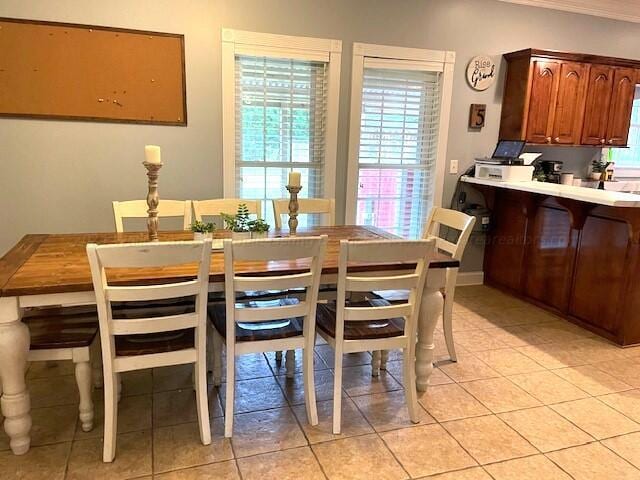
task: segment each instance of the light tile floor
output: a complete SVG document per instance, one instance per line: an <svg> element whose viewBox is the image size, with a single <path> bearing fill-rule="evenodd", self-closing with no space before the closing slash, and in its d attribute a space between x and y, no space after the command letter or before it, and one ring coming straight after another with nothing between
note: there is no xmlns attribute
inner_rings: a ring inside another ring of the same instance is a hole
<svg viewBox="0 0 640 480"><path fill-rule="evenodd" d="M441 329L436 332L437 365L428 392L420 394L421 424L410 424L402 390L401 355L392 351L388 368L379 378L371 378L368 354L349 355L345 360L343 399L343 431L339 437L331 433L333 361L331 348L320 343L316 349L316 385L320 423L316 428L307 425L301 373L288 380L272 354L246 356L239 360L234 437L231 441L223 438L223 391L210 386L210 406L213 443L207 447L200 445L190 368L181 367L139 372L124 376L116 460L111 464L101 463L102 429L102 390L95 390L97 424L92 432L82 432L77 421L77 394L71 364L33 364L27 372L33 407L32 449L25 457L11 455L5 433L0 431L0 479L9 479L207 479L211 480L288 479L384 479L431 478L443 480L640 479L640 348L622 349L541 310L487 287L458 288L454 324L459 363L448 362Z"/></svg>

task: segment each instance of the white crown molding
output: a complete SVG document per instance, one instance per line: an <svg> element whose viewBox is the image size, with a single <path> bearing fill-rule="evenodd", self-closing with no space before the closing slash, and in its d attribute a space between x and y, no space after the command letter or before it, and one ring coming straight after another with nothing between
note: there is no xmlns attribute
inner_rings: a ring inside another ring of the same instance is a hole
<svg viewBox="0 0 640 480"><path fill-rule="evenodd" d="M498 0L504 2L553 9L576 13L621 20L629 22L640 23L640 1L636 0Z"/></svg>

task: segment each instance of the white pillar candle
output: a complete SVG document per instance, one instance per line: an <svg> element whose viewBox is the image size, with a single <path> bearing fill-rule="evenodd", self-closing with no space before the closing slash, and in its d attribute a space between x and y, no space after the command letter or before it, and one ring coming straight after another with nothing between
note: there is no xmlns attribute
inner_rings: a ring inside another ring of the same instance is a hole
<svg viewBox="0 0 640 480"><path fill-rule="evenodd" d="M293 171L289 173L288 180L288 186L296 187L300 187L301 185L301 174L302 173Z"/></svg>
<svg viewBox="0 0 640 480"><path fill-rule="evenodd" d="M145 158L148 163L153 164L161 164L161 147L154 145L145 145Z"/></svg>

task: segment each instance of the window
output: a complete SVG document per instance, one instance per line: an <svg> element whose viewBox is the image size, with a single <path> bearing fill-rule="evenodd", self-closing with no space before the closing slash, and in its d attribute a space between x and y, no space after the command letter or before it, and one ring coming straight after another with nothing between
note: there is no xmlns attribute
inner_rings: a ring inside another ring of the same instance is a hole
<svg viewBox="0 0 640 480"><path fill-rule="evenodd" d="M265 219L273 225L273 215L270 199L287 197L288 173L293 170L301 172L303 188L300 197L333 198L335 191L335 168L340 42L225 30L223 34L223 120L225 196L262 199ZM300 226L316 221L315 216L300 216Z"/></svg>
<svg viewBox="0 0 640 480"><path fill-rule="evenodd" d="M441 200L453 65L454 53L359 44L354 44L354 50L349 158L349 174L347 198L347 222L375 226L406 238L419 238L432 205L439 205Z"/></svg>
<svg viewBox="0 0 640 480"><path fill-rule="evenodd" d="M640 86L636 86L636 90L635 99L633 105L628 141L628 148L618 148L610 149L611 160L615 162L616 170L616 175L621 176L625 176L640 177Z"/></svg>

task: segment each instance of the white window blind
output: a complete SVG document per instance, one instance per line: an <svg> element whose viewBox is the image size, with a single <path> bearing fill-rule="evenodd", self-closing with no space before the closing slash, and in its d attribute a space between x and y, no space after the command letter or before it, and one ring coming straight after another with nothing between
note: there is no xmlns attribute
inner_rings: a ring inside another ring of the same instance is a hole
<svg viewBox="0 0 640 480"><path fill-rule="evenodd" d="M615 162L616 166L625 169L636 169L640 170L640 86L636 86L636 90L635 99L633 105L628 141L628 148L617 148L611 149L611 159ZM639 176L637 170L632 176Z"/></svg>
<svg viewBox="0 0 640 480"><path fill-rule="evenodd" d="M356 220L358 224L373 225L406 238L419 238L429 211L433 203L441 93L441 73L416 69L406 70L383 68L368 68L365 60L363 80L359 147Z"/></svg>
<svg viewBox="0 0 640 480"><path fill-rule="evenodd" d="M324 197L325 138L327 106L327 82L328 64L323 62L235 55L235 91L236 191L240 198L263 199L264 218L273 226L273 215L270 199L288 197L286 186L289 172L293 170L301 172L303 188L300 197ZM313 215L299 216L300 226L312 224L319 220Z"/></svg>

